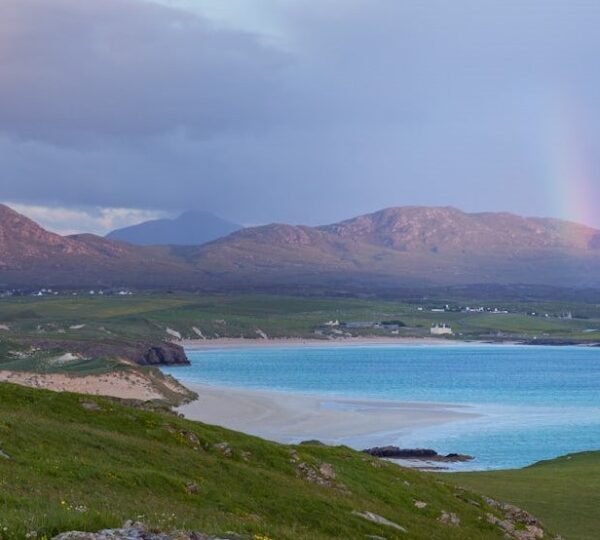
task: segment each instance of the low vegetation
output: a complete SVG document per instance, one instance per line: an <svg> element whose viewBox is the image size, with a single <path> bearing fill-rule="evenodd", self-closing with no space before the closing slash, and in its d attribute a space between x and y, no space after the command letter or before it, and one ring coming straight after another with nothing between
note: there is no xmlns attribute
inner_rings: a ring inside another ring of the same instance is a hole
<svg viewBox="0 0 600 540"><path fill-rule="evenodd" d="M567 540L597 540L600 535L600 460L600 452L584 452L537 463L529 467L518 470L451 474L443 475L443 479L527 509L541 519L545 524L564 536Z"/></svg>
<svg viewBox="0 0 600 540"><path fill-rule="evenodd" d="M3 341L22 343L45 341L46 349L53 343L62 350L71 342L101 342L106 345L122 346L133 341L175 339L179 336L190 339L225 337L241 337L257 339L264 335L271 337L296 337L322 339L328 336L367 335L429 336L431 325L446 323L453 327L454 339L546 341L593 343L600 342L600 310L596 304L587 304L582 301L525 301L466 298L461 297L429 299L389 300L351 298L299 297L260 295L156 294L147 293L130 296L97 296L83 295L34 298L30 297L16 297L0 299L0 356ZM390 326L380 326L351 328L326 326L330 322L395 323ZM472 311L484 307L484 312Z"/></svg>
<svg viewBox="0 0 600 540"><path fill-rule="evenodd" d="M188 529L227 536L231 530L246 538L300 539L313 540L332 538L354 539L389 538L478 540L503 538L502 530L493 522L499 510L488 506L480 497L448 485L443 479L397 466L343 447L334 448L316 444L284 446L217 427L186 421L169 412L152 411L143 406L127 406L114 400L0 384L0 535L1 539L46 538L65 530L93 530L120 526L126 519L140 520L157 530Z"/></svg>

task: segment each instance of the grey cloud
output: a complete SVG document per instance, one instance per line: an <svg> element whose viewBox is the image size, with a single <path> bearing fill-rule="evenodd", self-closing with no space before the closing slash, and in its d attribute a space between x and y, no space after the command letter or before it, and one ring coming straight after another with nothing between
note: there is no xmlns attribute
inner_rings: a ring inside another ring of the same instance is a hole
<svg viewBox="0 0 600 540"><path fill-rule="evenodd" d="M53 142L72 141L74 137L99 137L147 136L181 127L199 136L230 129L254 128L264 117L278 70L286 61L285 55L261 43L259 38L249 33L212 28L210 22L186 12L137 0L27 0L4 0L0 4L0 63L3 69L0 84L0 126L7 134Z"/></svg>
<svg viewBox="0 0 600 540"><path fill-rule="evenodd" d="M0 198L49 204L152 208L172 211L201 206L240 222L290 221L320 223L387 206L403 204L451 204L470 210L509 210L527 214L548 215L561 213L550 183L572 181L568 176L556 179L554 160L573 138L587 171L588 198L599 200L600 77L594 68L599 47L600 4L586 1L496 1L388 0L256 1L256 5L280 23L282 40L233 28L225 29L197 14L136 0L57 0L50 5L46 0L4 0L0 4L0 132Z"/></svg>

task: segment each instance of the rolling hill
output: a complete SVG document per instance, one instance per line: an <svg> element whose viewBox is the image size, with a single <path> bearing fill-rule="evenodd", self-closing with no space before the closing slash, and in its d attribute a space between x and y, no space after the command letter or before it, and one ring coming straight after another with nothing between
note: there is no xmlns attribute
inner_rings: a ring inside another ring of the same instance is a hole
<svg viewBox="0 0 600 540"><path fill-rule="evenodd" d="M109 240L90 234L62 236L46 231L34 222L4 205L0 205L0 287L14 286L21 287L52 286L64 287L129 286L152 287L167 283L183 282L186 277L189 285L193 273L187 264L170 254L169 248L143 248Z"/></svg>
<svg viewBox="0 0 600 540"><path fill-rule="evenodd" d="M220 239L198 246L137 246L91 235L63 237L47 232L31 221L4 206L0 206L0 286L127 286L144 288L271 289L279 287L378 290L406 287L423 287L483 284L600 288L600 231L583 225L554 219L528 218L506 213L466 213L451 207L413 207L391 208L327 226L315 227L274 224L240 230Z"/></svg>

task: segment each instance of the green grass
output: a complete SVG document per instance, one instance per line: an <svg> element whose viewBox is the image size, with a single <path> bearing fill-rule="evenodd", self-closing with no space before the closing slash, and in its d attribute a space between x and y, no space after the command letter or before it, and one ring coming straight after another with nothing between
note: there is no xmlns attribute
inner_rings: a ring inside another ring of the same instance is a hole
<svg viewBox="0 0 600 540"><path fill-rule="evenodd" d="M0 447L11 459L0 458L0 535L3 540L22 538L30 531L36 531L39 538L74 529L93 530L121 525L125 519L139 519L158 529L186 528L215 534L233 531L250 536L261 534L274 539L298 539L315 540L327 538L364 539L370 534L390 538L478 540L501 538L501 533L483 518L488 508L465 502L478 496L461 493L433 476L378 461L344 447L335 448L317 445L283 446L227 430L184 420L169 413L151 412L100 398L30 389L0 383ZM332 464L337 476L332 486L319 486L298 476L291 452L295 448L301 461L317 468L324 463ZM374 512L408 529L408 534L369 522L351 513L356 510ZM442 511L454 512L461 518L461 526L455 529L437 521ZM213 445L227 441L232 451L230 458ZM419 511L414 505L415 500L427 501L427 508ZM192 482L198 487L193 494L185 487Z"/></svg>
<svg viewBox="0 0 600 540"><path fill-rule="evenodd" d="M18 352L12 351L5 351L3 355L0 351L0 369L19 372L23 371L41 373L58 373L83 374L90 375L107 373L112 371L120 365L118 361L107 358L102 358L78 359L65 362L60 360L61 350L43 350L23 357L17 356Z"/></svg>
<svg viewBox="0 0 600 540"><path fill-rule="evenodd" d="M124 297L65 296L41 298L23 297L0 300L0 324L8 324L10 331L0 331L0 340L29 338L66 341L73 340L100 340L104 341L162 339L168 339L167 327L174 329L187 338L196 338L195 327L208 337L236 337L257 338L259 329L274 337L317 337L314 332L328 320L373 321L398 319L406 324L400 335L419 336L429 335L429 327L435 323L449 322L459 337L471 339L495 339L500 335L504 339L530 339L534 337L576 340L584 342L600 341L600 309L595 305L561 302L514 302L466 300L423 300L419 303L394 300L352 298L296 297L265 295L153 294L148 293ZM434 313L431 308L446 305L495 306L511 310L511 314L465 313ZM585 318L567 320L550 317L526 315L531 311L553 315L570 312ZM382 334L376 330L354 332Z"/></svg>
<svg viewBox="0 0 600 540"><path fill-rule="evenodd" d="M444 479L473 490L503 501L509 502L530 511L540 519L549 527L569 540L597 540L600 536L600 452L586 452L562 457L554 460L544 461L520 470L448 474L443 475Z"/></svg>

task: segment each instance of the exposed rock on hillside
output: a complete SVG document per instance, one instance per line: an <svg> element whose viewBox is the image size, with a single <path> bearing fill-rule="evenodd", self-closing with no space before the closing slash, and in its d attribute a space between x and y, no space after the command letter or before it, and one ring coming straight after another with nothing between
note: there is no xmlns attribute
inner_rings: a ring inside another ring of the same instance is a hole
<svg viewBox="0 0 600 540"><path fill-rule="evenodd" d="M243 540L238 534L218 537L204 534L199 532L181 531L176 531L169 533L159 533L148 531L146 527L141 523L126 522L122 528L116 529L106 529L95 533L76 531L62 533L54 537L53 540Z"/></svg>

